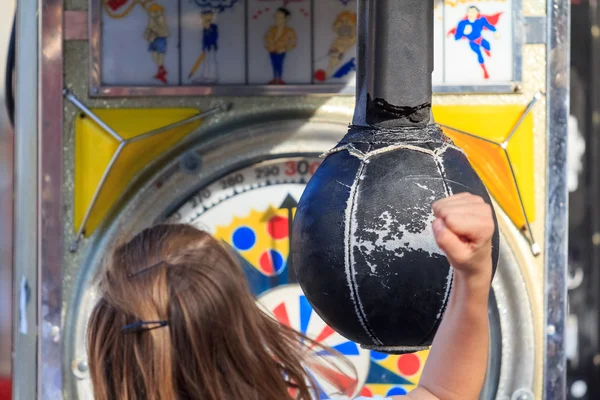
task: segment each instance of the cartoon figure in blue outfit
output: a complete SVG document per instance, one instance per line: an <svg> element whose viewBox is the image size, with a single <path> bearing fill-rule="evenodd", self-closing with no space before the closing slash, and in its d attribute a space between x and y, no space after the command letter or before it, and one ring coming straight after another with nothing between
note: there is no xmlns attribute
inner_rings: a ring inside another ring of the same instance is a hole
<svg viewBox="0 0 600 400"><path fill-rule="evenodd" d="M157 64L158 68L155 78L166 84L167 82L166 76L167 72L164 66L164 60L167 49L167 38L169 34L167 25L164 14L164 7L158 4L154 3L148 7L149 19L144 35L145 40L148 41L149 45L148 49L152 54L153 61Z"/></svg>
<svg viewBox="0 0 600 400"><path fill-rule="evenodd" d="M467 14L465 18L459 22L457 27L449 31L448 35L454 35L455 40L465 39L469 41L469 45L472 50L477 56L478 61L484 73L484 79L489 79L489 74L486 67L483 53L491 58L491 44L482 35L483 31L487 29L488 31L496 32L495 37L500 38L496 26L502 13L498 13L490 16L482 15L478 7L474 6L469 6L467 10Z"/></svg>
<svg viewBox="0 0 600 400"><path fill-rule="evenodd" d="M201 21L203 30L202 43L202 51L187 78L191 78L199 67L198 77L194 79L194 82L209 83L216 83L218 80L218 70L217 57L219 33L218 26L215 22L216 16L214 10L206 10L201 13Z"/></svg>

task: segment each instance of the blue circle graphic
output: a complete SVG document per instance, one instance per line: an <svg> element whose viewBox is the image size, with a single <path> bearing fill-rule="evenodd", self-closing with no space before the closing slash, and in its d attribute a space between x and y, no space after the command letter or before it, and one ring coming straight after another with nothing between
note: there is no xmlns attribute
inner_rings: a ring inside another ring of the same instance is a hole
<svg viewBox="0 0 600 400"><path fill-rule="evenodd" d="M387 356L389 355L375 351L371 351L370 355L373 360L378 361L384 360L389 357Z"/></svg>
<svg viewBox="0 0 600 400"><path fill-rule="evenodd" d="M387 392L386 396L402 395L406 395L407 393L407 391L400 387L396 386L397 387L394 387Z"/></svg>
<svg viewBox="0 0 600 400"><path fill-rule="evenodd" d="M284 265L284 261L283 257L278 251L274 250L270 250L270 253L273 264L274 272L278 273L279 272L280 272Z"/></svg>
<svg viewBox="0 0 600 400"><path fill-rule="evenodd" d="M252 248L256 242L256 236L253 230L247 227L238 227L234 232L232 237L232 241L235 248L244 251L248 250Z"/></svg>

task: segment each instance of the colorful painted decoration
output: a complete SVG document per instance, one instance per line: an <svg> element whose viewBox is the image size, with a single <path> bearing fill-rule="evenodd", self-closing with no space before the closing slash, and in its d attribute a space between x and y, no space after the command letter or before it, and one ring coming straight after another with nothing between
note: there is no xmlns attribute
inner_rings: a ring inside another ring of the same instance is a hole
<svg viewBox="0 0 600 400"><path fill-rule="evenodd" d="M198 76L193 82L208 83L216 83L218 80L218 67L217 58L219 31L216 21L216 13L212 9L208 9L201 12L202 35L202 52L197 59L187 77L192 78L198 70Z"/></svg>
<svg viewBox="0 0 600 400"><path fill-rule="evenodd" d="M477 60L483 71L483 76L486 80L490 78L489 74L485 65L484 54L488 57L492 57L491 50L491 46L489 41L483 37L483 31L487 30L495 32L495 38L500 38L500 33L497 31L496 26L502 13L497 13L493 15L486 16L481 14L480 9L476 6L472 5L467 8L467 16L459 22L457 27L450 30L447 35L453 35L455 40L467 39L470 49L477 55Z"/></svg>
<svg viewBox="0 0 600 400"><path fill-rule="evenodd" d="M167 37L169 36L169 32L164 14L165 10L163 6L153 3L148 8L149 17L147 26L144 33L144 38L149 44L148 50L151 52L153 61L156 63L158 69L155 78L164 83L168 83L166 76L167 76L167 71L164 66L164 59L167 48Z"/></svg>
<svg viewBox="0 0 600 400"><path fill-rule="evenodd" d="M437 38L436 46L440 47L443 52L443 64L438 67L443 67L443 76L436 75L439 84L492 84L496 82L507 82L512 80L514 74L513 23L512 18L513 6L511 1L505 0L486 1L482 0L472 0L467 2L446 0L441 11L442 19L435 22L439 25L437 35L443 34L444 38Z"/></svg>
<svg viewBox="0 0 600 400"><path fill-rule="evenodd" d="M237 254L248 280L250 288L265 311L275 319L305 334L316 341L337 350L351 361L356 371L347 370L347 365L335 365L336 369L323 368L323 363L307 365L318 384L321 398L334 398L334 393L350 398L361 395L366 396L404 394L416 387L427 356L427 351L408 356L390 356L363 349L355 343L344 338L331 329L313 310L290 270L287 260L290 249L289 235L290 231L289 221L293 218L296 206L308 181L322 161L316 158L286 158L265 162L234 171L203 188L171 216L170 221L189 223L212 233ZM343 383L342 394L335 387L334 382ZM344 378L339 374L338 367L350 376Z"/></svg>
<svg viewBox="0 0 600 400"><path fill-rule="evenodd" d="M102 30L102 80L107 84L122 84L126 82L131 85L163 85L179 83L179 59L177 41L177 34L179 25L178 6L176 2L162 2L150 0L102 0L104 5L103 9Z"/></svg>
<svg viewBox="0 0 600 400"><path fill-rule="evenodd" d="M356 53L357 27L356 0L350 0L342 2L331 0L315 3L315 20L314 35L320 39L313 42L315 58L314 63L314 73L313 78L315 83L347 82L354 79L356 67Z"/></svg>
<svg viewBox="0 0 600 400"><path fill-rule="evenodd" d="M311 83L311 2L307 0L284 1L278 0L248 0L248 43L249 47L248 60L248 80L250 84L267 84L271 85L302 84Z"/></svg>
<svg viewBox="0 0 600 400"><path fill-rule="evenodd" d="M102 2L100 65L102 85L136 86L231 85L353 85L356 79L357 0L95 0ZM434 60L433 85L439 87L484 87L492 85L509 85L517 76L521 39L514 25L514 0L446 0L437 2L434 11Z"/></svg>

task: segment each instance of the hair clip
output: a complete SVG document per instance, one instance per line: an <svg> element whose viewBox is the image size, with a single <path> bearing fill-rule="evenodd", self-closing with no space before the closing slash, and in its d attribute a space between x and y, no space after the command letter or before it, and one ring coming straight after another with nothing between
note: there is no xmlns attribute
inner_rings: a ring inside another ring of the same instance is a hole
<svg viewBox="0 0 600 400"><path fill-rule="evenodd" d="M164 320L160 321L141 321L127 325L123 326L121 329L121 333L125 334L132 333L139 333L161 328L168 326L168 321Z"/></svg>
<svg viewBox="0 0 600 400"><path fill-rule="evenodd" d="M127 274L130 279L131 278L135 277L149 271L155 268L164 264L168 264L164 261L160 261L148 267L142 269L136 272Z"/></svg>

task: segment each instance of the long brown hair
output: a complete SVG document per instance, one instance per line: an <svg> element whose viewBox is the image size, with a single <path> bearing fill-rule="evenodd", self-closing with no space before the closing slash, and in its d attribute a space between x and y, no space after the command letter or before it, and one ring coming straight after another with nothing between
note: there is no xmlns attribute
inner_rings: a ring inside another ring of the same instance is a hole
<svg viewBox="0 0 600 400"><path fill-rule="evenodd" d="M307 364L313 368L313 375L325 371L323 375L344 394L351 395L356 388L357 380L326 372L339 367L340 354L325 348L333 357L316 358L314 348L319 346L288 327L283 326L260 310L248 288L244 274L234 255L207 233L187 225L159 225L143 231L127 243L118 247L108 259L99 277L100 298L90 317L87 333L89 366L96 400L181 400L186 399L219 400L242 399L280 400L288 398L307 400L317 396L315 383L306 369ZM144 329L124 333L122 328L143 321L153 321L155 325L143 325Z"/></svg>

